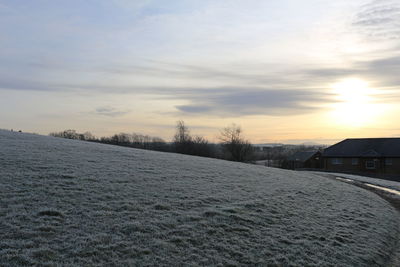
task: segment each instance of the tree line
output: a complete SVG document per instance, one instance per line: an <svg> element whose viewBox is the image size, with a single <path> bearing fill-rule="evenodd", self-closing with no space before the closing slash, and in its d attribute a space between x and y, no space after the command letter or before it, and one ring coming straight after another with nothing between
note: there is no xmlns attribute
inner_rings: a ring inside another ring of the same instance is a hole
<svg viewBox="0 0 400 267"><path fill-rule="evenodd" d="M49 134L50 136L71 139L102 143L130 147L135 148L177 153L197 156L217 158L241 162L248 162L253 160L254 154L254 148L248 140L244 138L242 130L240 126L233 124L222 129L219 136L219 143L212 143L202 136L192 135L189 128L184 121L178 121L176 125L176 131L174 136L172 142L167 142L161 138L135 133L123 133L115 134L109 137L102 137L98 138L89 132L79 133L74 130L67 130L59 132L53 132Z"/></svg>

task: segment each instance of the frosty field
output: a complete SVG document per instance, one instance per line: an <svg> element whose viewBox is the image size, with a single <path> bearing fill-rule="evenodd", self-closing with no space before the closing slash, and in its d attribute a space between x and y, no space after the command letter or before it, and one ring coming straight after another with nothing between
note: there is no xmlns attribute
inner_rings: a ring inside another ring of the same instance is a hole
<svg viewBox="0 0 400 267"><path fill-rule="evenodd" d="M353 266L390 266L392 253L398 245L400 216L390 204L373 193L357 187L322 177L314 173L288 171L211 159L148 151L12 132L0 131L0 266L16 266L41 264L47 266L163 266L212 265Z"/></svg>

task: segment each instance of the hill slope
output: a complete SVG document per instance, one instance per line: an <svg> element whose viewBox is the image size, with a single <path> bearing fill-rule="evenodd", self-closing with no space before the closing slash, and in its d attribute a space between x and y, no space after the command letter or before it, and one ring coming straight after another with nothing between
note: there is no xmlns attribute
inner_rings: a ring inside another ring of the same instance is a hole
<svg viewBox="0 0 400 267"><path fill-rule="evenodd" d="M315 174L301 173L196 157L154 152L48 137L0 131L0 265L28 265L38 263L65 265L192 265L243 264L324 265L347 266L386 265L399 234L397 230L399 218L398 214L387 202L370 192L335 181L322 178Z"/></svg>

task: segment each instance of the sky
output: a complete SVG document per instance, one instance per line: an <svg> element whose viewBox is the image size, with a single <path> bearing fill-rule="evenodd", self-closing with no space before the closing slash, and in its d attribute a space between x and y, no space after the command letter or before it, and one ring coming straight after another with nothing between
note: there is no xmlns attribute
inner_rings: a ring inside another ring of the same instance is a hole
<svg viewBox="0 0 400 267"><path fill-rule="evenodd" d="M0 128L45 134L66 129L74 129L80 132L90 131L97 136L106 136L121 132L147 134L171 140L177 120L184 120L193 135L200 135L216 142L221 129L233 123L241 126L246 137L253 143L295 143L311 142L330 144L346 138L379 137L400 137L400 2L396 0L273 0L269 1L251 0L168 0L34 0L0 0Z"/></svg>

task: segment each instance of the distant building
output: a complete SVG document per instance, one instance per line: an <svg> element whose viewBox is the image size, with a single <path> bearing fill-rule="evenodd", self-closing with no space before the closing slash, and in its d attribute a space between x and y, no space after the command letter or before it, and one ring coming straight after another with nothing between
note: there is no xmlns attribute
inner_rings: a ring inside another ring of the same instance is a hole
<svg viewBox="0 0 400 267"><path fill-rule="evenodd" d="M400 138L365 138L363 139L347 139L325 149L322 155L324 162L325 169L329 171L372 174L376 176L400 176Z"/></svg>
<svg viewBox="0 0 400 267"><path fill-rule="evenodd" d="M303 168L314 169L318 169L323 167L323 161L321 156L321 152L317 151L307 151L303 152L297 152L287 158L286 163L284 167L288 168L289 169L299 169Z"/></svg>

